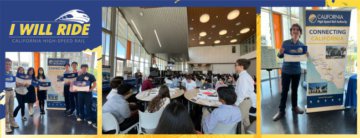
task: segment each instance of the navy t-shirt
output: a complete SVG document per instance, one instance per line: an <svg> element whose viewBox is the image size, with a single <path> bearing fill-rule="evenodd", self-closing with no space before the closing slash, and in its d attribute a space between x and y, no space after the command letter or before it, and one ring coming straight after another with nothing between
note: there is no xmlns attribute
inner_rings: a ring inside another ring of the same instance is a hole
<svg viewBox="0 0 360 138"><path fill-rule="evenodd" d="M283 62L282 71L283 73L288 74L293 74L291 75L297 74L301 74L301 69L300 62ZM293 39L288 39L290 40L287 40L282 43L282 47L285 46L305 46L302 42L298 41L295 43L291 40ZM279 58L283 58L284 56L284 54L280 54L279 52L278 56Z"/></svg>

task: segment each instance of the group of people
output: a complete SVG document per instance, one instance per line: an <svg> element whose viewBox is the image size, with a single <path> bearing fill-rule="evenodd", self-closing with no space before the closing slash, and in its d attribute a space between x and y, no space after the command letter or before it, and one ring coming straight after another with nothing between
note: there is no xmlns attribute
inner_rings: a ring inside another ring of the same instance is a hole
<svg viewBox="0 0 360 138"><path fill-rule="evenodd" d="M82 64L80 68L81 70L79 71L77 70L78 64L77 62L72 62L71 65L71 71L70 69L70 65L71 64L67 63L64 65L65 69L64 74L75 73L78 75L75 81L85 81L89 82L89 91L79 91L73 90L73 82L65 82L64 85L64 93L65 109L65 113L68 117L69 116L75 115L77 119L75 119L79 122L83 121L87 121L88 124L93 126L96 127L96 117L93 117L91 108L92 104L92 92L96 87L96 78L92 74L88 72L88 65L86 64Z"/></svg>
<svg viewBox="0 0 360 138"><path fill-rule="evenodd" d="M34 104L38 99L39 103L40 111L41 115L45 114L45 102L47 95L47 90L39 90L39 86L31 84L16 82L15 88L9 87L5 88L6 95L6 99L5 103L6 107L6 125L5 130L8 134L13 131L12 128L17 128L19 127L14 118L17 116L19 111L21 112L21 119L24 121L28 120L25 116L25 104L28 104L29 115L33 117L34 111ZM20 74L25 74L29 76L32 82L46 82L48 81L43 68L38 68L36 77L35 69L31 67L25 72L24 68L20 66L17 69L16 76ZM12 60L6 57L5 62L5 67L6 75L12 76L14 75L11 70L12 68ZM14 111L14 98L16 94L16 99L18 104Z"/></svg>
<svg viewBox="0 0 360 138"><path fill-rule="evenodd" d="M43 115L45 114L45 104L47 97L47 90L41 89L39 85L35 85L41 82L50 82L48 78L45 74L44 68L40 67L37 70L37 76L34 67L27 68L27 71L21 66L17 68L16 74L13 74L11 70L12 68L12 60L6 57L5 62L6 75L13 76L17 76L20 74L26 74L31 80L31 84L26 83L16 82L15 88L9 87L5 87L6 97L6 125L5 132L10 133L13 131L12 128L17 128L20 126L15 122L15 118L20 110L21 114L21 119L26 122L27 118L25 115L25 105L27 102L29 115L31 118L35 113L34 107L37 100L40 108L40 114ZM87 72L88 66L89 65L85 64L81 65L81 71L77 71L78 62L72 62L72 71L70 71L70 63L65 64L65 70L64 74L69 73L78 73L78 78L77 76L76 81L89 81L91 85L90 86L90 92L70 92L72 84L68 83L64 83L64 93L66 110L65 113L70 116L76 111L77 121L81 121L87 119L89 124L92 124L92 120L97 120L90 117L91 109L91 105L92 95L91 91L96 87L96 81L95 77L91 74ZM18 103L17 107L14 110L14 99L15 95Z"/></svg>
<svg viewBox="0 0 360 138"><path fill-rule="evenodd" d="M154 130L148 130L147 133L164 134L195 134L204 132L205 133L214 133L217 125L221 124L226 125L236 125L240 122L245 128L249 127L252 122L256 120L255 111L256 113L256 95L254 89L254 80L246 71L250 65L250 61L246 59L238 59L235 64L235 68L238 77L236 79L235 75L219 75L215 77L211 76L190 75L171 76L167 76L165 79L165 83L160 86L158 94L150 101L145 109L145 112L152 113L160 111L162 112L157 126ZM112 89L110 93L106 96L107 101L103 104L103 113L110 113L115 116L119 124L120 130L124 130L137 123L139 119L138 111L139 109L136 102L129 100L132 94L132 86L123 82L123 77L116 77L111 80L110 85ZM183 87L187 93L187 91L199 88L212 89L216 89L219 97L219 101L223 104L210 113L207 109L202 111L203 116L201 122L202 130L196 130L189 113L185 105L177 100L171 99L170 94L169 87ZM154 88L152 81L154 77L150 76L142 82L141 91L143 91ZM112 133L105 129L103 133ZM214 78L217 78L216 83L212 83Z"/></svg>

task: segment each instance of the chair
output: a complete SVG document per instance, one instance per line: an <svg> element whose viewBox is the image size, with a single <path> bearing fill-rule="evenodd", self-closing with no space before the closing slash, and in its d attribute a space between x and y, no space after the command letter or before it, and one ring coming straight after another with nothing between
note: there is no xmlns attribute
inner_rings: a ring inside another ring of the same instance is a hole
<svg viewBox="0 0 360 138"><path fill-rule="evenodd" d="M163 109L161 109L158 111L153 113L145 112L141 112L139 109L139 121L138 134L145 133L151 134L156 128L158 124L158 123L163 111Z"/></svg>
<svg viewBox="0 0 360 138"><path fill-rule="evenodd" d="M102 127L103 131L106 131L104 132L108 131L115 130L115 134L118 134L120 129L119 126L117 119L110 113L109 112L107 113L103 113L102 118Z"/></svg>
<svg viewBox="0 0 360 138"><path fill-rule="evenodd" d="M213 132L213 134L236 134L237 130L236 131L238 124L239 123L229 124L225 125L225 124L220 123L218 124L217 124Z"/></svg>

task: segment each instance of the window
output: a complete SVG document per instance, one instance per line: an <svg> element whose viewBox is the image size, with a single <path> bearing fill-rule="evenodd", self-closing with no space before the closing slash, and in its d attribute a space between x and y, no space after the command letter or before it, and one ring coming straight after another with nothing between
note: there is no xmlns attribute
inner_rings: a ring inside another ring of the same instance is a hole
<svg viewBox="0 0 360 138"><path fill-rule="evenodd" d="M110 30L111 18L111 8L109 7L105 7L103 8L102 9L102 28L106 28L106 29Z"/></svg>
<svg viewBox="0 0 360 138"><path fill-rule="evenodd" d="M124 38L117 37L116 40L116 57L120 58L125 59L126 50L127 40L123 39Z"/></svg>
<svg viewBox="0 0 360 138"><path fill-rule="evenodd" d="M103 64L105 65L109 65L109 57L110 41L110 34L105 32L102 33L102 38L103 54Z"/></svg>

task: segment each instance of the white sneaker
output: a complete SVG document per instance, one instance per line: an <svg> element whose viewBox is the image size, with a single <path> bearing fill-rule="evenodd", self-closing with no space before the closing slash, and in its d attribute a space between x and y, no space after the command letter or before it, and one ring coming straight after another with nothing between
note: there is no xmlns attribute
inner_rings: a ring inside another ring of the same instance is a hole
<svg viewBox="0 0 360 138"><path fill-rule="evenodd" d="M14 128L19 128L18 124L14 121L10 123L10 126Z"/></svg>
<svg viewBox="0 0 360 138"><path fill-rule="evenodd" d="M90 126L92 123L92 121L87 121L87 122Z"/></svg>
<svg viewBox="0 0 360 138"><path fill-rule="evenodd" d="M80 122L83 120L81 118L77 118L77 121Z"/></svg>
<svg viewBox="0 0 360 138"><path fill-rule="evenodd" d="M5 131L7 132L5 133L11 133L12 131L11 127L9 126L11 125L6 125Z"/></svg>

